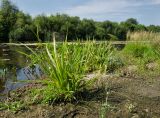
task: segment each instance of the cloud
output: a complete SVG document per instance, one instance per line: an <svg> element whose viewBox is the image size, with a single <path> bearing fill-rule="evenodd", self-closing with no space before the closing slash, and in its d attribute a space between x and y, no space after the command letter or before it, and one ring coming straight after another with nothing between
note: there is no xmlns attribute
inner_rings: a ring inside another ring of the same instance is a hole
<svg viewBox="0 0 160 118"><path fill-rule="evenodd" d="M160 16L158 12L160 9L160 0L65 0L16 0L10 0L14 3L22 10L27 13L29 13L33 16L43 13L48 15L53 14L60 13L64 13L68 14L72 16L78 16L81 18L90 18L99 21L109 20L114 21L120 22L132 17L137 19L140 23L151 24L160 24L159 20Z"/></svg>
<svg viewBox="0 0 160 118"><path fill-rule="evenodd" d="M151 0L152 4L160 5L160 0Z"/></svg>
<svg viewBox="0 0 160 118"><path fill-rule="evenodd" d="M74 7L72 7L66 10L65 13L67 13L71 15L85 16L92 15L107 13L120 13L129 12L127 8L129 7L133 7L142 5L142 3L140 2L136 2L132 0L131 1L125 0L91 0L89 1L84 4L79 5Z"/></svg>
<svg viewBox="0 0 160 118"><path fill-rule="evenodd" d="M85 0L87 1L82 4L80 4L76 6L65 9L66 10L61 12L63 12L74 16L79 16L83 18L86 17L93 17L105 15L121 15L136 14L138 11L137 12L136 8L141 7L147 5L160 4L160 0Z"/></svg>

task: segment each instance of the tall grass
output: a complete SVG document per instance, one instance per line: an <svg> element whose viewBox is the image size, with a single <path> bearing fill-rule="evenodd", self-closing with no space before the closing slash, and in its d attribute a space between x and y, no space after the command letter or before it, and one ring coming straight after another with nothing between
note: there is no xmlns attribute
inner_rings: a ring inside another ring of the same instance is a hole
<svg viewBox="0 0 160 118"><path fill-rule="evenodd" d="M128 33L128 40L134 41L136 42L133 42L126 44L125 48L120 52L120 56L123 61L124 61L126 66L133 66L133 65L137 67L137 70L135 74L141 76L146 75L144 76L150 77L153 75L159 75L160 66L158 66L160 61L160 43L159 45L160 37L160 33L146 32L131 32L133 33ZM148 65L152 66L152 69L149 67L148 66Z"/></svg>
<svg viewBox="0 0 160 118"><path fill-rule="evenodd" d="M152 41L159 42L160 40L160 33L150 32L145 31L141 31L139 32L128 32L127 35L127 40L134 41Z"/></svg>
<svg viewBox="0 0 160 118"><path fill-rule="evenodd" d="M160 37L160 33L149 32L141 31L139 32L128 32L127 36L127 40L130 41L134 41L136 42L128 43L122 51L122 55L131 56L128 58L140 58L144 60L148 60L153 61L158 58L159 58L160 52L159 54L160 50L159 45Z"/></svg>
<svg viewBox="0 0 160 118"><path fill-rule="evenodd" d="M124 56L130 55L130 58L134 58L146 60L144 61L148 62L152 62L158 59L159 59L160 55L159 54L159 50L157 49L152 45L148 43L129 43L129 45L128 43L122 51Z"/></svg>
<svg viewBox="0 0 160 118"><path fill-rule="evenodd" d="M94 41L88 41L83 44L79 42L72 44L74 43L63 42L62 44L56 45L56 41L52 44L48 44L44 47L40 51L36 52L29 48L28 49L33 53L30 55L28 55L33 63L34 63L38 64L48 79L45 81L48 85L45 88L40 91L42 96L43 96L43 101L47 102L50 101L54 101L58 100L65 101L70 101L74 99L76 99L77 94L82 91L89 85L90 85L92 80L88 81L84 80L84 76L89 72L96 70L106 71L108 60L112 53L112 49L110 45L107 43L96 44Z"/></svg>

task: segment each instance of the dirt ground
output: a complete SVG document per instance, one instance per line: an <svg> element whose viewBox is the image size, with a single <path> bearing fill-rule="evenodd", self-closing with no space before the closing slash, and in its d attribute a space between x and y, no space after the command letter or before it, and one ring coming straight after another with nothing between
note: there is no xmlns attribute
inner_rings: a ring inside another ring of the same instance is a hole
<svg viewBox="0 0 160 118"><path fill-rule="evenodd" d="M43 104L29 106L28 108L20 111L16 113L6 110L4 111L0 111L0 118L97 118L101 117L105 118L160 118L160 77L153 78L147 79L143 78L123 77L117 77L111 76L113 77L104 76L106 77L101 77L96 83L93 88L85 93L82 94L82 100L77 100L76 102L72 103L59 103L52 105L41 105ZM107 100L107 104L105 104L106 102L106 98Z"/></svg>

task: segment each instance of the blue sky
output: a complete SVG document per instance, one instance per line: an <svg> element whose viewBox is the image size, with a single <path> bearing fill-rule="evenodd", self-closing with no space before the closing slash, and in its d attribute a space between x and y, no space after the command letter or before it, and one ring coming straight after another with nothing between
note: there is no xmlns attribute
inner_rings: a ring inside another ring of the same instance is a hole
<svg viewBox="0 0 160 118"><path fill-rule="evenodd" d="M131 17L135 18L142 24L148 25L152 24L156 25L160 25L160 0L10 0L19 7L19 9L34 16L38 15L39 14L45 14L47 15L59 13L65 13L74 16L78 16L81 18L88 18L93 19L99 21L110 20L119 22Z"/></svg>

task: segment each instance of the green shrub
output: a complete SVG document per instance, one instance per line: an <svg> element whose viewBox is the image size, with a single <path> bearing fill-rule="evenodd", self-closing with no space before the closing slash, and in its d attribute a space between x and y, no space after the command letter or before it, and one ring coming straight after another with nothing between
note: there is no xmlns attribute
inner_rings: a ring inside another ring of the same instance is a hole
<svg viewBox="0 0 160 118"><path fill-rule="evenodd" d="M107 71L109 72L113 72L117 69L118 69L124 65L124 63L121 59L121 58L114 56L108 58Z"/></svg>

